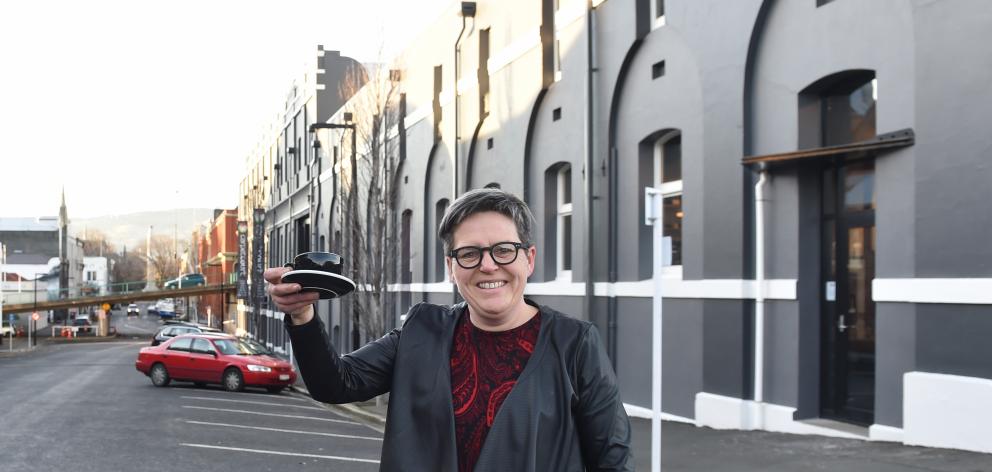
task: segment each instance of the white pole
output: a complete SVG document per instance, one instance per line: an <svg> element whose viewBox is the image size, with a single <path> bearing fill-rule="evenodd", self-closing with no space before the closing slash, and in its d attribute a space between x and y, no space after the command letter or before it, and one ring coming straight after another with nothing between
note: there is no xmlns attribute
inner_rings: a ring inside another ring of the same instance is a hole
<svg viewBox="0 0 992 472"><path fill-rule="evenodd" d="M653 188L645 188L645 213L646 223L653 226L653 286L652 349L652 416L651 471L657 472L661 471L661 443L662 433L661 429L662 397L662 334L663 330L662 321L662 239L663 235L662 196L660 190Z"/></svg>
<svg viewBox="0 0 992 472"><path fill-rule="evenodd" d="M754 357L754 386L753 399L755 407L752 424L752 429L763 429L763 412L761 406L763 399L763 375L764 333L765 316L764 308L765 264L764 245L764 207L765 199L764 190L767 180L767 171L762 168L758 181L755 185L755 283L756 287L755 302L755 334Z"/></svg>

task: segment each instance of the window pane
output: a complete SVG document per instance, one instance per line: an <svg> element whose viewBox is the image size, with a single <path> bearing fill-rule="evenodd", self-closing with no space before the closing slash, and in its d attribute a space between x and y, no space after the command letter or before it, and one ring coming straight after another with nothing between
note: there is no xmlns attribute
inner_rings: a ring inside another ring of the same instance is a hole
<svg viewBox="0 0 992 472"><path fill-rule="evenodd" d="M187 351L190 349L192 338L179 338L170 345L168 349L173 350L178 350Z"/></svg>
<svg viewBox="0 0 992 472"><path fill-rule="evenodd" d="M572 215L566 215L562 217L562 242L563 246L562 253L563 260L562 267L563 270L572 270L572 245L571 241L572 237Z"/></svg>
<svg viewBox="0 0 992 472"><path fill-rule="evenodd" d="M205 353L213 351L208 341L202 338L198 338L193 340L192 346L192 350L196 352Z"/></svg>
<svg viewBox="0 0 992 472"><path fill-rule="evenodd" d="M678 266L682 264L681 255L682 227L682 196L674 196L663 199L663 239L663 248L670 246L671 256L669 265Z"/></svg>
<svg viewBox="0 0 992 472"><path fill-rule="evenodd" d="M849 166L845 168L844 173L845 194L844 198L846 210L851 211L869 210L875 208L874 193L874 178L873 163L867 161L867 163Z"/></svg>
<svg viewBox="0 0 992 472"><path fill-rule="evenodd" d="M875 121L876 101L875 80L869 78L852 88L842 86L830 91L824 99L826 107L825 139L824 145L836 145L862 141L875 137L876 133Z"/></svg>
<svg viewBox="0 0 992 472"><path fill-rule="evenodd" d="M569 167L562 172L562 181L563 191L562 195L563 199L562 203L566 204L572 202L571 178L572 176L571 168Z"/></svg>
<svg viewBox="0 0 992 472"><path fill-rule="evenodd" d="M681 171L681 135L678 135L665 142L663 146L663 158L662 183L672 182L682 180Z"/></svg>

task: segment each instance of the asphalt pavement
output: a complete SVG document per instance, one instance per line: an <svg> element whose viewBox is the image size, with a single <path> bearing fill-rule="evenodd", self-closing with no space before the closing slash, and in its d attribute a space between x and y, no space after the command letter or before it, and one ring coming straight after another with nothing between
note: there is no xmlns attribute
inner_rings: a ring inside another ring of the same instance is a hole
<svg viewBox="0 0 992 472"><path fill-rule="evenodd" d="M233 394L216 387L198 388L189 383L175 382L167 388L154 388L148 378L133 368L138 349L148 345L148 339L118 341L44 343L40 349L0 357L0 471L102 471L223 470L253 471L320 470L377 471L382 433L324 407L304 395L288 392L273 395L257 389ZM155 319L131 320L134 326L155 327Z"/></svg>
<svg viewBox="0 0 992 472"><path fill-rule="evenodd" d="M385 408L371 403L341 407L317 404L302 391L268 394L261 390L231 393L212 385L201 389L180 381L159 389L133 367L137 352L161 323L154 317L127 318L116 314L112 320L121 336L107 339L46 340L35 350L0 354L0 471L62 470L71 467L73 471L160 471L164 469L261 471L296 470L377 471ZM903 446L899 444L762 432L720 431L667 421L663 426L662 459L663 471L840 471L873 472L917 471L992 472L992 455L952 450ZM636 470L650 470L650 423L634 417L632 436Z"/></svg>

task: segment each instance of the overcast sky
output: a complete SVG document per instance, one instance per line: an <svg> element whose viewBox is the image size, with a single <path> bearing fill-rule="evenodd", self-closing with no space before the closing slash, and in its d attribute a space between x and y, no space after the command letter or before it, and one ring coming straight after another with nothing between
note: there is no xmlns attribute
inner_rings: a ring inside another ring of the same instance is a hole
<svg viewBox="0 0 992 472"><path fill-rule="evenodd" d="M439 15L451 0L272 1L182 0L168 2L128 1L33 0L0 4L0 217L55 215L58 211L60 189L64 186L70 217L91 217L179 207L234 208L246 158L267 123L272 120L295 79L302 76L307 59L313 57L318 43L364 62L391 57L402 44Z"/></svg>

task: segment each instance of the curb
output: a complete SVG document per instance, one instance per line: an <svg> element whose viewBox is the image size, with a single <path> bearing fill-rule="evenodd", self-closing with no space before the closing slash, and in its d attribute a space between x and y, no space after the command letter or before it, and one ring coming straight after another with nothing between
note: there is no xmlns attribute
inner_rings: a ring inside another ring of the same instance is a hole
<svg viewBox="0 0 992 472"><path fill-rule="evenodd" d="M362 422L367 423L380 428L384 428L386 421L385 417L373 412L371 412L361 407L351 403L339 404L334 404L320 403L321 405L330 410L334 411ZM302 386L294 385L289 388L296 392L307 396L311 398L307 389Z"/></svg>

